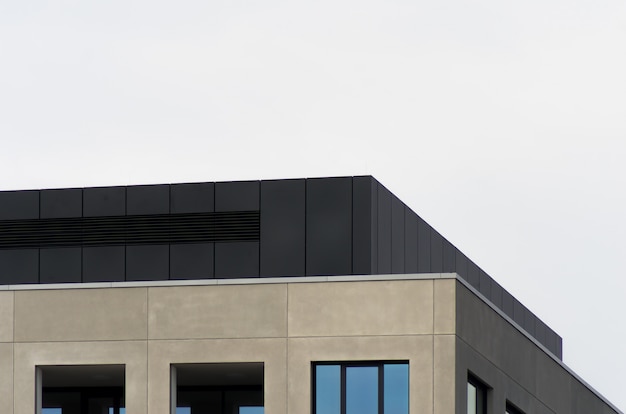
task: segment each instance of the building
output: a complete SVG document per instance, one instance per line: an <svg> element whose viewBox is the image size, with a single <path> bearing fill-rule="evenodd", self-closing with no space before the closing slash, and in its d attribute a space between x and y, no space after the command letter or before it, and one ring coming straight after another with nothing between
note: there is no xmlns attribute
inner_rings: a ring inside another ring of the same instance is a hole
<svg viewBox="0 0 626 414"><path fill-rule="evenodd" d="M516 299L371 176L0 192L0 412L10 414L121 414L197 414L201 413L248 414L369 414L617 413L621 412L562 363L562 339Z"/></svg>

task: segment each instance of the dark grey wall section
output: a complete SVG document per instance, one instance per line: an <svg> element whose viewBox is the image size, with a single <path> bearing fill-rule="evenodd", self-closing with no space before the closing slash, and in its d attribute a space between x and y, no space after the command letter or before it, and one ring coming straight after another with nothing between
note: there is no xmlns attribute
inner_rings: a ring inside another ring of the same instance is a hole
<svg viewBox="0 0 626 414"><path fill-rule="evenodd" d="M478 289L482 295L486 297L488 299L490 299L491 295L491 285L492 279L481 269L479 269L479 287Z"/></svg>
<svg viewBox="0 0 626 414"><path fill-rule="evenodd" d="M140 245L136 246L126 246L126 281L157 280L167 280L169 277L169 245Z"/></svg>
<svg viewBox="0 0 626 414"><path fill-rule="evenodd" d="M536 318L534 314L528 309L524 306L524 324L523 326L525 330L533 336L535 336L535 329L536 321L535 323Z"/></svg>
<svg viewBox="0 0 626 414"><path fill-rule="evenodd" d="M468 269L467 280L474 288L479 289L480 287L480 270L478 266L473 262L470 260L468 263Z"/></svg>
<svg viewBox="0 0 626 414"><path fill-rule="evenodd" d="M456 249L448 240L444 238L443 241L443 272L449 273L451 272L455 272L456 268Z"/></svg>
<svg viewBox="0 0 626 414"><path fill-rule="evenodd" d="M214 277L214 243L199 243L197 244L179 244L170 246L170 279L206 279Z"/></svg>
<svg viewBox="0 0 626 414"><path fill-rule="evenodd" d="M502 296L502 309L506 315L513 319L514 311L514 298L508 291L504 290L503 289Z"/></svg>
<svg viewBox="0 0 626 414"><path fill-rule="evenodd" d="M82 248L71 247L69 248L62 248L40 249L40 283L59 283L82 282Z"/></svg>
<svg viewBox="0 0 626 414"><path fill-rule="evenodd" d="M262 181L261 186L261 213L260 224L261 228L260 257L260 275L269 277L280 276L303 276L305 272L305 223L306 181L302 180L290 180Z"/></svg>
<svg viewBox="0 0 626 414"><path fill-rule="evenodd" d="M431 228L431 236L430 240L431 244L431 262L430 271L434 273L441 273L443 270L443 237L435 230Z"/></svg>
<svg viewBox="0 0 626 414"><path fill-rule="evenodd" d="M259 242L234 242L232 243L215 243L215 278L259 277Z"/></svg>
<svg viewBox="0 0 626 414"><path fill-rule="evenodd" d="M502 309L503 305L503 294L504 290L496 281L492 279L491 282L491 295L490 299L498 308Z"/></svg>
<svg viewBox="0 0 626 414"><path fill-rule="evenodd" d="M125 246L104 246L102 247L87 247L83 248L83 258L82 262L83 268L83 282L94 282L121 281L125 281Z"/></svg>
<svg viewBox="0 0 626 414"><path fill-rule="evenodd" d="M40 194L40 218L59 218L82 217L82 189L54 189L52 190L42 190Z"/></svg>
<svg viewBox="0 0 626 414"><path fill-rule="evenodd" d="M391 263L392 259L391 255L392 231L391 203L392 195L385 187L379 184L378 187L378 267L378 274L391 274Z"/></svg>
<svg viewBox="0 0 626 414"><path fill-rule="evenodd" d="M21 249L17 250L0 250L0 284L23 284L38 283L39 261L39 253L38 249Z"/></svg>
<svg viewBox="0 0 626 414"><path fill-rule="evenodd" d="M513 301L513 320L521 327L523 327L524 323L524 306L518 300L514 298Z"/></svg>
<svg viewBox="0 0 626 414"><path fill-rule="evenodd" d="M83 217L110 216L121 216L126 214L126 187L100 187L98 188L85 188L83 191Z"/></svg>
<svg viewBox="0 0 626 414"><path fill-rule="evenodd" d="M392 239L391 243L392 257L392 264L391 273L398 274L405 273L405 256L404 258L405 250L405 206L396 196L392 195L391 205L392 209Z"/></svg>
<svg viewBox="0 0 626 414"><path fill-rule="evenodd" d="M214 212L214 183L186 183L184 184L174 184L170 186L170 210L171 214L190 213Z"/></svg>
<svg viewBox="0 0 626 414"><path fill-rule="evenodd" d="M372 274L378 274L378 196L379 182L372 178L371 197L372 220L371 223L371 241L372 241L370 250L371 252L371 264Z"/></svg>
<svg viewBox="0 0 626 414"><path fill-rule="evenodd" d="M456 273L464 279L467 280L468 274L468 258L459 250L455 248L456 257L455 262Z"/></svg>
<svg viewBox="0 0 626 414"><path fill-rule="evenodd" d="M170 185L144 185L140 186L133 186L127 187L127 215L133 215L156 214L168 214L170 205L169 196Z"/></svg>
<svg viewBox="0 0 626 414"><path fill-rule="evenodd" d="M306 275L335 275L342 274L346 275L352 273L352 177L340 177L339 178L309 179L305 183L307 188L306 211Z"/></svg>
<svg viewBox="0 0 626 414"><path fill-rule="evenodd" d="M405 207L405 235L404 246L405 272L409 274L418 272L418 219L416 214L407 207Z"/></svg>
<svg viewBox="0 0 626 414"><path fill-rule="evenodd" d="M238 211L259 210L260 188L260 183L257 181L243 181L241 182L221 182L215 184L215 211Z"/></svg>
<svg viewBox="0 0 626 414"><path fill-rule="evenodd" d="M352 228L353 234L352 238L353 242L352 250L353 274L358 274L365 275L373 273L372 262L372 225L373 221L372 200L374 195L372 189L374 182L371 176L353 177L353 221Z"/></svg>
<svg viewBox="0 0 626 414"><path fill-rule="evenodd" d="M34 190L32 191L12 191L0 192L0 220L11 220L34 219L39 218L39 191Z"/></svg>
<svg viewBox="0 0 626 414"><path fill-rule="evenodd" d="M418 273L429 273L431 270L431 226L427 224L424 220L418 217Z"/></svg>

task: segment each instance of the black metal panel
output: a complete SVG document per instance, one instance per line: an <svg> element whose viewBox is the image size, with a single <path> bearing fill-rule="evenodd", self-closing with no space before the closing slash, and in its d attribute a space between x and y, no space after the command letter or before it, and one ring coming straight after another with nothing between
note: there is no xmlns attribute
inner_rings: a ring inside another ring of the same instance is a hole
<svg viewBox="0 0 626 414"><path fill-rule="evenodd" d="M308 179L306 183L307 190L306 201L306 275L339 275L352 273L352 179L348 176L338 178Z"/></svg>
<svg viewBox="0 0 626 414"><path fill-rule="evenodd" d="M431 234L432 228L422 218L418 216L418 273L431 273Z"/></svg>
<svg viewBox="0 0 626 414"><path fill-rule="evenodd" d="M23 284L38 283L39 269L39 251L36 249L19 249L15 250L0 250L0 284Z"/></svg>
<svg viewBox="0 0 626 414"><path fill-rule="evenodd" d="M83 258L82 262L83 270L83 282L96 282L125 281L125 246L104 246L102 247L87 247L83 248Z"/></svg>
<svg viewBox="0 0 626 414"><path fill-rule="evenodd" d="M139 186L131 186L127 187L127 215L169 214L170 202L169 197L170 189L170 185L143 185Z"/></svg>
<svg viewBox="0 0 626 414"><path fill-rule="evenodd" d="M205 279L214 277L214 243L195 243L193 244L176 244L170 246L170 279Z"/></svg>
<svg viewBox="0 0 626 414"><path fill-rule="evenodd" d="M529 309L525 308L524 309L524 322L523 327L530 335L535 336L535 333L536 317Z"/></svg>
<svg viewBox="0 0 626 414"><path fill-rule="evenodd" d="M378 223L379 219L378 214L378 194L379 182L372 178L371 193L371 199L372 219L371 224L372 240L370 248L371 260L371 266L372 274L379 274L378 269Z"/></svg>
<svg viewBox="0 0 626 414"><path fill-rule="evenodd" d="M372 245L373 241L372 236L372 188L375 181L372 177L367 176L353 178L353 238L352 236L353 244L352 256L353 266L353 274L372 274Z"/></svg>
<svg viewBox="0 0 626 414"><path fill-rule="evenodd" d="M521 327L525 326L524 325L524 316L525 318L524 312L525 314L524 306L517 299L513 298L513 320Z"/></svg>
<svg viewBox="0 0 626 414"><path fill-rule="evenodd" d="M42 190L40 194L40 216L42 219L49 218L59 218L82 217L82 189L53 189L51 190Z"/></svg>
<svg viewBox="0 0 626 414"><path fill-rule="evenodd" d="M502 296L502 308L501 308L504 312L509 318L513 319L514 315L514 297L507 291L503 289Z"/></svg>
<svg viewBox="0 0 626 414"><path fill-rule="evenodd" d="M443 273L451 273L455 272L456 266L455 261L456 263L456 254L457 250L448 240L444 238L443 241Z"/></svg>
<svg viewBox="0 0 626 414"><path fill-rule="evenodd" d="M378 274L388 274L392 272L391 263L392 259L391 254L392 232L392 222L391 205L392 193L383 186L379 184L378 187Z"/></svg>
<svg viewBox="0 0 626 414"><path fill-rule="evenodd" d="M261 232L260 255L260 275L265 277L280 276L303 276L305 272L305 223L306 181L302 180L261 181Z"/></svg>
<svg viewBox="0 0 626 414"><path fill-rule="evenodd" d="M418 218L416 214L407 207L405 207L405 235L404 246L405 272L409 274L418 272Z"/></svg>
<svg viewBox="0 0 626 414"><path fill-rule="evenodd" d="M214 183L186 183L184 184L173 184L170 188L170 212L173 214L188 213L205 213L214 211Z"/></svg>
<svg viewBox="0 0 626 414"><path fill-rule="evenodd" d="M0 192L0 220L10 220L33 219L39 218L39 202L40 192L35 190L31 191L6 191Z"/></svg>
<svg viewBox="0 0 626 414"><path fill-rule="evenodd" d="M231 243L215 243L215 277L220 278L259 277L259 242L235 242Z"/></svg>
<svg viewBox="0 0 626 414"><path fill-rule="evenodd" d="M469 260L468 263L468 273L467 280L470 284L470 285L476 289L480 289L480 269L473 261Z"/></svg>
<svg viewBox="0 0 626 414"><path fill-rule="evenodd" d="M163 280L169 279L169 245L136 245L136 246L126 246L126 281Z"/></svg>
<svg viewBox="0 0 626 414"><path fill-rule="evenodd" d="M430 240L431 244L431 267L430 271L433 273L439 273L443 272L443 237L435 230L431 228L431 236Z"/></svg>
<svg viewBox="0 0 626 414"><path fill-rule="evenodd" d="M538 318L536 318L535 323L535 338L543 345L547 348L546 341L546 335L548 327L547 327L545 323Z"/></svg>
<svg viewBox="0 0 626 414"><path fill-rule="evenodd" d="M491 295L490 299L494 305L495 305L500 309L502 309L503 305L503 294L504 290L501 285L499 285L496 281L492 279L491 282Z"/></svg>
<svg viewBox="0 0 626 414"><path fill-rule="evenodd" d="M392 226L391 224L392 232L391 252L392 260L392 266L391 273L398 274L405 273L405 223L405 205L396 196L392 195L392 199L391 203L392 209Z"/></svg>
<svg viewBox="0 0 626 414"><path fill-rule="evenodd" d="M58 283L81 282L82 278L82 249L80 247L62 248L40 249L40 283Z"/></svg>
<svg viewBox="0 0 626 414"><path fill-rule="evenodd" d="M562 338L555 333L554 332L555 340L556 344L554 350L554 354L560 359L562 359Z"/></svg>
<svg viewBox="0 0 626 414"><path fill-rule="evenodd" d="M215 211L236 211L259 210L260 198L260 185L259 181L242 181L240 182L221 182L215 184Z"/></svg>
<svg viewBox="0 0 626 414"><path fill-rule="evenodd" d="M455 272L462 278L468 282L468 264L469 260L459 249L455 249L456 258L455 259Z"/></svg>
<svg viewBox="0 0 626 414"><path fill-rule="evenodd" d="M83 217L112 216L121 216L126 214L126 187L99 187L97 188L85 188L83 191Z"/></svg>
<svg viewBox="0 0 626 414"><path fill-rule="evenodd" d="M479 291L485 298L490 299L491 295L491 288L492 280L490 276L485 272L481 269L479 269Z"/></svg>

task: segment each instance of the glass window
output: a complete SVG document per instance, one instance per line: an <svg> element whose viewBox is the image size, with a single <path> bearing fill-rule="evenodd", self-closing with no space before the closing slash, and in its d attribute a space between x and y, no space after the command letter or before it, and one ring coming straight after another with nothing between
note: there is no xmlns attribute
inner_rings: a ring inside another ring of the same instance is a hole
<svg viewBox="0 0 626 414"><path fill-rule="evenodd" d="M262 406L241 406L243 407L239 407L239 414L264 414L264 407Z"/></svg>
<svg viewBox="0 0 626 414"><path fill-rule="evenodd" d="M314 385L313 412L317 414L408 414L409 398L409 373L408 364L404 362L350 362L348 363L318 363L313 366Z"/></svg>
<svg viewBox="0 0 626 414"><path fill-rule="evenodd" d="M523 414L523 412L507 401L506 406L505 414Z"/></svg>
<svg viewBox="0 0 626 414"><path fill-rule="evenodd" d="M469 376L467 386L467 414L486 414L487 387L479 381L472 377Z"/></svg>

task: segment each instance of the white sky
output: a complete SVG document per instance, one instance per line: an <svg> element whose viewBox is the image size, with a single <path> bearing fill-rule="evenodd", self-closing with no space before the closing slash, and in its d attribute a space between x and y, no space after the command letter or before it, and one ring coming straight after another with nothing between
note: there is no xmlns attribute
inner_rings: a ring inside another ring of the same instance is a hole
<svg viewBox="0 0 626 414"><path fill-rule="evenodd" d="M86 1L0 0L0 190L35 188L372 174L564 337L564 362L619 407L626 410L626 322L626 215L626 3L622 0L436 0L196 1L130 0Z"/></svg>

